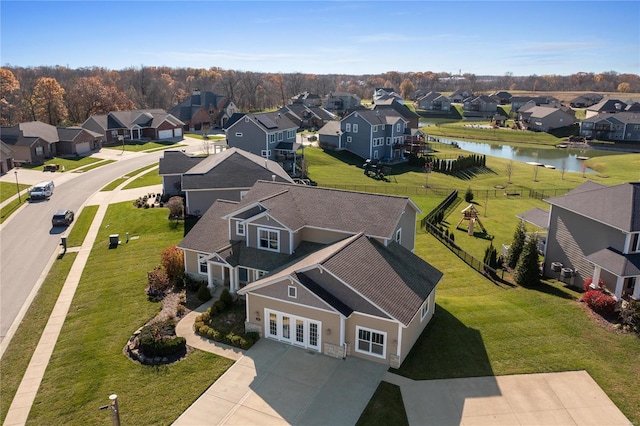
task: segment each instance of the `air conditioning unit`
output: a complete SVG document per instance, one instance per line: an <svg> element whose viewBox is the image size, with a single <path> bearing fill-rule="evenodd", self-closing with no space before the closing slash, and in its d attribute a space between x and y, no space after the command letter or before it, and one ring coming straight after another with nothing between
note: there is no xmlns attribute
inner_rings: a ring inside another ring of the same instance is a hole
<svg viewBox="0 0 640 426"><path fill-rule="evenodd" d="M561 268L561 274L562 278L568 278L572 277L573 273L573 270L570 268Z"/></svg>
<svg viewBox="0 0 640 426"><path fill-rule="evenodd" d="M551 270L555 272L560 272L563 266L564 265L560 262L552 262L551 265Z"/></svg>

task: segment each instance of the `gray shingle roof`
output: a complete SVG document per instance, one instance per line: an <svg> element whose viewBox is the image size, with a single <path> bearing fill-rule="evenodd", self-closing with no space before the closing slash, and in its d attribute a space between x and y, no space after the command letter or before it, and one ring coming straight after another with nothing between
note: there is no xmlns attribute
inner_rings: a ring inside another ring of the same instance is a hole
<svg viewBox="0 0 640 426"><path fill-rule="evenodd" d="M640 254L623 254L610 247L598 251L586 257L588 261L605 269L619 276L623 277L636 276L640 275Z"/></svg>
<svg viewBox="0 0 640 426"><path fill-rule="evenodd" d="M640 182L631 182L609 187L605 187L590 189L578 189L562 196L545 200L550 204L573 212L626 232L640 232Z"/></svg>
<svg viewBox="0 0 640 426"><path fill-rule="evenodd" d="M182 175L182 190L199 189L230 188L250 188L259 180L271 180L274 175L277 181L293 183L292 179L282 168L279 164L275 162L234 147L227 149L220 153L206 157Z"/></svg>
<svg viewBox="0 0 640 426"><path fill-rule="evenodd" d="M309 186L259 181L252 187L238 207L240 208L258 203L266 207L276 219L293 230L306 226L354 233L363 232L367 235L385 238L391 238L397 224L405 209L414 204L406 197L356 192Z"/></svg>
<svg viewBox="0 0 640 426"><path fill-rule="evenodd" d="M199 157L191 156L181 151L167 150L159 160L159 175L170 175L183 174L205 159L207 157Z"/></svg>
<svg viewBox="0 0 640 426"><path fill-rule="evenodd" d="M54 143L59 141L58 131L57 131L56 127L39 121L24 122L14 126L2 126L1 131L2 141L10 145L21 146L30 146L39 139L40 139L49 143Z"/></svg>
<svg viewBox="0 0 640 426"><path fill-rule="evenodd" d="M397 320L405 325L409 324L442 277L442 273L412 253L396 243L392 243L386 247L375 240L367 238L364 234L358 234L333 244L307 256L287 267L249 285L240 291L241 295L288 276L298 280L310 290L345 315L355 311ZM312 269L313 265L318 265L331 274L321 274ZM302 271L302 280L298 278Z"/></svg>
<svg viewBox="0 0 640 426"><path fill-rule="evenodd" d="M229 228L228 221L222 218L237 208L237 202L222 200L218 199L212 205L198 221L180 243L177 247L204 253L214 253L230 245L229 236Z"/></svg>
<svg viewBox="0 0 640 426"><path fill-rule="evenodd" d="M535 208L530 210L523 213L517 215L516 217L543 229L547 229L549 220L549 211L544 210L540 208Z"/></svg>
<svg viewBox="0 0 640 426"><path fill-rule="evenodd" d="M86 129L79 127L58 127L57 130L60 141L72 141L76 138L81 134L86 132L94 138L98 138L102 136L102 135L96 132Z"/></svg>

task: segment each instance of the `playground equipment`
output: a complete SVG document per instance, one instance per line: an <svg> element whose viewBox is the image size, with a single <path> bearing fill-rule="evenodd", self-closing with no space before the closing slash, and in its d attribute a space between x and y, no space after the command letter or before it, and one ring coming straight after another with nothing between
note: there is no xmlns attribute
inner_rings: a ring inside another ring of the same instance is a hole
<svg viewBox="0 0 640 426"><path fill-rule="evenodd" d="M473 204L469 204L466 208L461 211L463 215L461 219L457 224L456 229L464 220L469 221L468 228L467 226L468 231L468 235L474 236L474 229L476 222L481 230L486 234L487 232L479 218L479 213Z"/></svg>

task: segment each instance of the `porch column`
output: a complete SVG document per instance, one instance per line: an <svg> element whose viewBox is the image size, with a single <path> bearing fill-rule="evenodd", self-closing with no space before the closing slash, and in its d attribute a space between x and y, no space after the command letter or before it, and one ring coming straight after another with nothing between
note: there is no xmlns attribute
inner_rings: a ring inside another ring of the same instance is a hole
<svg viewBox="0 0 640 426"><path fill-rule="evenodd" d="M615 292L615 297L617 300L621 300L624 283L624 278L619 276L617 278Z"/></svg>
<svg viewBox="0 0 640 426"><path fill-rule="evenodd" d="M234 294L236 293L239 288L239 273L238 268L234 268L231 270L230 279L230 292Z"/></svg>
<svg viewBox="0 0 640 426"><path fill-rule="evenodd" d="M212 268L213 270L213 264L207 262L207 282L208 280L207 287L212 291L215 287L215 283L214 282Z"/></svg>
<svg viewBox="0 0 640 426"><path fill-rule="evenodd" d="M594 270L592 278L592 282L590 285L591 288L596 289L599 287L598 285L600 278L601 269L598 265L594 265Z"/></svg>
<svg viewBox="0 0 640 426"><path fill-rule="evenodd" d="M636 276L635 279L635 285L632 297L636 300L640 300L640 276Z"/></svg>

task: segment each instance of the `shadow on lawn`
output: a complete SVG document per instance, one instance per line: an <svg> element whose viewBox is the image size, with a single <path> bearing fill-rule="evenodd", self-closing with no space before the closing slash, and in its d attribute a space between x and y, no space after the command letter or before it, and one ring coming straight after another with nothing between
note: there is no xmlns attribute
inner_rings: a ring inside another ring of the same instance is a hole
<svg viewBox="0 0 640 426"><path fill-rule="evenodd" d="M527 288L537 291L553 296L559 297L565 299L571 300L575 300L579 299L580 295L580 291L578 290L571 289L568 287L557 287L551 284L546 283L543 281L536 286Z"/></svg>
<svg viewBox="0 0 640 426"><path fill-rule="evenodd" d="M440 379L489 376L494 375L480 332L467 326L452 314L437 303L434 316L399 369L389 369L394 373L416 380Z"/></svg>

